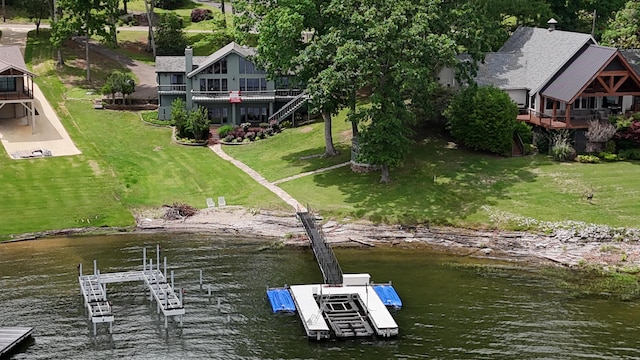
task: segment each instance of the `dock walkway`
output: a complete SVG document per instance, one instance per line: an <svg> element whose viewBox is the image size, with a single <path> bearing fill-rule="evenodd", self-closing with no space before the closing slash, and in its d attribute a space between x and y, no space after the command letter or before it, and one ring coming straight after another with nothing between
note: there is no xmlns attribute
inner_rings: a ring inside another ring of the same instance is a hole
<svg viewBox="0 0 640 360"><path fill-rule="evenodd" d="M6 355L13 351L15 347L19 345L31 336L34 329L30 327L0 327L0 358L2 358Z"/></svg>
<svg viewBox="0 0 640 360"><path fill-rule="evenodd" d="M342 270L333 251L327 242L320 226L317 226L314 216L306 211L304 212L297 212L297 216L301 221L310 241L312 249L323 275L324 283L336 285L342 284L343 280L343 275Z"/></svg>

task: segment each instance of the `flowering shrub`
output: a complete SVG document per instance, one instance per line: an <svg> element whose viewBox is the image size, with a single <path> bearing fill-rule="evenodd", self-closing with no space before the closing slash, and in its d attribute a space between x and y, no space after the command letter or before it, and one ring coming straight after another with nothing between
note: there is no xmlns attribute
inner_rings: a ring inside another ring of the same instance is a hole
<svg viewBox="0 0 640 360"><path fill-rule="evenodd" d="M199 8L195 8L197 9L193 9L190 16L191 22L195 22L193 23L200 22L206 20L212 19L213 18L213 14L211 10L209 9Z"/></svg>

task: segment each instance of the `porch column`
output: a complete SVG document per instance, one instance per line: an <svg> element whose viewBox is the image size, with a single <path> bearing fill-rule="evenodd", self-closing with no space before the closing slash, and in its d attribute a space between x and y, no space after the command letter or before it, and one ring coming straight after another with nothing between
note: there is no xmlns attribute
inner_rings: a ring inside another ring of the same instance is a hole
<svg viewBox="0 0 640 360"><path fill-rule="evenodd" d="M541 114L544 113L544 108L546 100L544 96L541 95L540 98L539 111Z"/></svg>
<svg viewBox="0 0 640 360"><path fill-rule="evenodd" d="M273 115L274 111L274 102L269 102L269 112L268 117L272 115Z"/></svg>
<svg viewBox="0 0 640 360"><path fill-rule="evenodd" d="M553 100L552 117L551 122L555 121L557 113L557 101L555 100Z"/></svg>
<svg viewBox="0 0 640 360"><path fill-rule="evenodd" d="M232 103L231 116L232 120L232 124L234 125L238 125L237 120L237 110L236 112L237 107L236 103Z"/></svg>
<svg viewBox="0 0 640 360"><path fill-rule="evenodd" d="M570 122L571 104L566 104L566 108L565 121L567 127L569 127L570 123Z"/></svg>

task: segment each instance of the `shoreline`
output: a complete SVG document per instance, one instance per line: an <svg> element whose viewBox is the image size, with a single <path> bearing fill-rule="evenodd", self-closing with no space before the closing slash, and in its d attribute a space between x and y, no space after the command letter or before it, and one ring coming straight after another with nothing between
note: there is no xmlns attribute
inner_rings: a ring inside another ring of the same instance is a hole
<svg viewBox="0 0 640 360"><path fill-rule="evenodd" d="M366 221L354 221L345 223L330 220L322 222L322 228L328 243L334 246L376 247L381 246L411 248L423 248L435 253L514 262L528 265L573 267L588 264L614 269L631 269L640 267L640 240L620 240L619 236L613 235L608 237L600 235L591 237L576 231L563 230L547 233L537 233L521 231L491 230L480 230L441 226L427 226L403 227L396 225L376 224ZM121 233L134 233L149 234L162 232L197 233L233 237L251 237L288 246L308 246L308 240L305 231L293 212L250 209L234 206L201 209L193 216L178 220L163 220L164 209L160 208L142 210L134 213L136 223L135 227L117 228L80 228L56 230L27 234L7 242L23 241L41 238L80 235L101 235Z"/></svg>

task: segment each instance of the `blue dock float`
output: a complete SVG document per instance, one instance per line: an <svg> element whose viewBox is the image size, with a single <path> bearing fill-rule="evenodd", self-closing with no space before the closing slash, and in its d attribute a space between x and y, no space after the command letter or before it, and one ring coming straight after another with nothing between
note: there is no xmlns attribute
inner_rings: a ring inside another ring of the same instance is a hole
<svg viewBox="0 0 640 360"><path fill-rule="evenodd" d="M271 305L272 311L274 313L296 313L296 307L288 288L267 288L267 296Z"/></svg>
<svg viewBox="0 0 640 360"><path fill-rule="evenodd" d="M373 285L375 292L385 305L385 306L396 309L402 309L402 302L397 293L391 284L380 284L378 285Z"/></svg>

